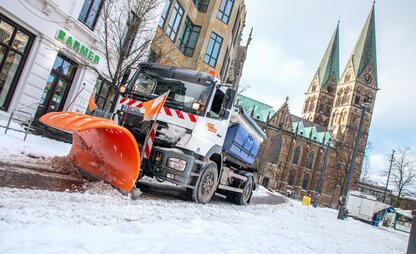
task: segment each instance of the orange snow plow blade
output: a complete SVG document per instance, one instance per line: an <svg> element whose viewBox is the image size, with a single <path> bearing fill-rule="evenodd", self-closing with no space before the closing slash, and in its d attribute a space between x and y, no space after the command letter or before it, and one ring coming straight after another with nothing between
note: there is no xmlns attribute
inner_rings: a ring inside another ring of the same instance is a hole
<svg viewBox="0 0 416 254"><path fill-rule="evenodd" d="M110 120L91 116L72 112L52 112L44 115L39 119L44 124L60 130L73 133L73 140L71 150L68 156L72 160L76 167L83 169L95 177L110 183L114 186L129 193L138 176L140 168L140 155L137 143L133 135L127 129L116 124Z"/></svg>

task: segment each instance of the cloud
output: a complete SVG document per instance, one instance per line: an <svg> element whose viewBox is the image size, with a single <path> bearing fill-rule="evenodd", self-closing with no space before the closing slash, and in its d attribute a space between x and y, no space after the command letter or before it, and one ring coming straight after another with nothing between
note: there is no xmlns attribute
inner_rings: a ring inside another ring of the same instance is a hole
<svg viewBox="0 0 416 254"><path fill-rule="evenodd" d="M243 81L252 87L243 94L258 99L277 108L279 108L284 101L286 96L289 94L293 113L300 114L300 110L303 104L303 93L298 91L306 91L307 87L303 84L308 84L312 78L309 74L311 73L306 60L301 58L297 58L286 54L284 49L279 45L268 40L259 39L252 42L249 49L248 54L249 61L247 61L244 67L244 72Z"/></svg>

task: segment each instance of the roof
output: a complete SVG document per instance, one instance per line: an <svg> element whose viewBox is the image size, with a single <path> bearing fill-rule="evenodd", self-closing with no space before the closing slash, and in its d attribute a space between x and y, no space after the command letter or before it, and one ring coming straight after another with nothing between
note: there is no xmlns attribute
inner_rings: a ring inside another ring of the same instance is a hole
<svg viewBox="0 0 416 254"><path fill-rule="evenodd" d="M298 136L299 135L304 137L305 138L311 138L311 140L321 143L323 143L326 145L329 140L330 136L330 134L327 128L318 124L311 122L300 117L295 115L291 114L292 126L293 132L296 132ZM333 145L330 146L333 147Z"/></svg>
<svg viewBox="0 0 416 254"><path fill-rule="evenodd" d="M268 116L272 116L276 111L273 108L273 107L267 104L260 102L256 100L240 94L236 94L235 104L241 106L245 112L247 112L250 116L251 114L254 119L264 122L266 121ZM252 115L252 113L254 107L254 111Z"/></svg>
<svg viewBox="0 0 416 254"><path fill-rule="evenodd" d="M367 65L371 62L373 62L374 69L375 73L375 78L377 78L377 67L376 44L375 18L375 17L374 3L364 26L351 56L353 63L354 69L356 76L359 76Z"/></svg>
<svg viewBox="0 0 416 254"><path fill-rule="evenodd" d="M330 77L335 74L336 80L338 83L339 75L339 21L336 28L333 34L318 69L319 78L319 82L321 89L325 85Z"/></svg>

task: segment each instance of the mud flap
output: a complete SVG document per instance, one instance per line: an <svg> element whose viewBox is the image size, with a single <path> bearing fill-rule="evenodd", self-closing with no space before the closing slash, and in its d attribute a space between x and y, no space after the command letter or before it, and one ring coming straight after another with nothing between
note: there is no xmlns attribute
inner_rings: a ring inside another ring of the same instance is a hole
<svg viewBox="0 0 416 254"><path fill-rule="evenodd" d="M69 156L75 166L80 168L95 177L109 183L118 188L127 192L130 192L139 174L140 166L140 155L137 143L133 135L127 129L116 124L110 120L77 113L71 112L52 112L44 115L38 120L51 127L64 131L73 133L73 141Z"/></svg>

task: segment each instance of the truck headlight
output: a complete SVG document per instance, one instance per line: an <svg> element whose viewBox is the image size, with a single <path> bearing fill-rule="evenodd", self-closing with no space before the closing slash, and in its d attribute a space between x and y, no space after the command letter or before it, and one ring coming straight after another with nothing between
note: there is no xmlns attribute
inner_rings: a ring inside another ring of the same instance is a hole
<svg viewBox="0 0 416 254"><path fill-rule="evenodd" d="M184 160L179 159L175 158L168 158L167 163L167 167L180 171L184 171L186 166L186 161Z"/></svg>

